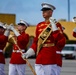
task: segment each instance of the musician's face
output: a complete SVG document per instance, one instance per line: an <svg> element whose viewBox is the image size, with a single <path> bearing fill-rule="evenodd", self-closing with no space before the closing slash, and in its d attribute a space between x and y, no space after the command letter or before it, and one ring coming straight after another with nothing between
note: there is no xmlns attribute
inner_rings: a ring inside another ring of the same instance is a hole
<svg viewBox="0 0 76 75"><path fill-rule="evenodd" d="M21 32L26 31L24 30L28 27L25 26L20 25L19 24L17 28L19 32Z"/></svg>
<svg viewBox="0 0 76 75"><path fill-rule="evenodd" d="M6 29L0 28L0 34L4 34L5 30Z"/></svg>
<svg viewBox="0 0 76 75"><path fill-rule="evenodd" d="M54 11L50 10L44 10L46 11L42 11L42 14L44 18L48 18L52 16L52 12Z"/></svg>

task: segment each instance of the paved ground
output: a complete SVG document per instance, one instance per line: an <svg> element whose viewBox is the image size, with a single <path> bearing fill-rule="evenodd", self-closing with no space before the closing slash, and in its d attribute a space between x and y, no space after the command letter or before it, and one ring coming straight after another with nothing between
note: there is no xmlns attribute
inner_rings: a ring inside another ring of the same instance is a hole
<svg viewBox="0 0 76 75"><path fill-rule="evenodd" d="M11 59L7 58L6 60L5 71L6 75L8 75L9 67L9 60ZM26 75L33 75L33 74L29 67L28 66L27 64L26 67ZM34 69L35 60L33 59L29 59L29 61L31 64Z"/></svg>
<svg viewBox="0 0 76 75"><path fill-rule="evenodd" d="M76 60L63 60L63 64L62 68L61 75L76 75ZM9 59L10 58L6 59L6 63L5 68L6 75L8 75L8 67ZM28 66L26 66L26 75L33 75L33 74ZM34 68L35 59L29 59L29 61L33 67Z"/></svg>
<svg viewBox="0 0 76 75"><path fill-rule="evenodd" d="M63 64L62 68L61 75L76 75L76 60L63 60Z"/></svg>

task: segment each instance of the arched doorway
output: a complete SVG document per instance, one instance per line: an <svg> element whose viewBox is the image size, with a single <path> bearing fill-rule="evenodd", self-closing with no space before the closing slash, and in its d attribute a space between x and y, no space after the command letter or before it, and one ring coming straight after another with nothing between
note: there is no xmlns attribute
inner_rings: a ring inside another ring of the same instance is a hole
<svg viewBox="0 0 76 75"><path fill-rule="evenodd" d="M34 37L35 36L30 36L29 41L28 48L32 45Z"/></svg>
<svg viewBox="0 0 76 75"><path fill-rule="evenodd" d="M64 33L63 33L67 41L68 40L69 40L68 36Z"/></svg>

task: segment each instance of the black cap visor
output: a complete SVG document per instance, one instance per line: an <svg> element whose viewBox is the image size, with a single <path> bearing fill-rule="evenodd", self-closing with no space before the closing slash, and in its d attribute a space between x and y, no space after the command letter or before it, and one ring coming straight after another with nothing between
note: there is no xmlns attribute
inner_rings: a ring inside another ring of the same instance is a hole
<svg viewBox="0 0 76 75"><path fill-rule="evenodd" d="M42 8L41 11L44 11L51 10L51 8Z"/></svg>
<svg viewBox="0 0 76 75"><path fill-rule="evenodd" d="M23 23L18 23L18 25L27 26Z"/></svg>
<svg viewBox="0 0 76 75"><path fill-rule="evenodd" d="M0 28L3 28L4 29L1 25Z"/></svg>

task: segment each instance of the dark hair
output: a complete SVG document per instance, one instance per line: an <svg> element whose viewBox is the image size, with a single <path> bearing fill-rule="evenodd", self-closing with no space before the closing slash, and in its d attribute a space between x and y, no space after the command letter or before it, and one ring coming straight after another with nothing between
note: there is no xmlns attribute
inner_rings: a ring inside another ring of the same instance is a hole
<svg viewBox="0 0 76 75"><path fill-rule="evenodd" d="M76 17L73 17L74 20Z"/></svg>
<svg viewBox="0 0 76 75"><path fill-rule="evenodd" d="M21 25L26 26L24 23L18 23L18 25Z"/></svg>
<svg viewBox="0 0 76 75"><path fill-rule="evenodd" d="M42 8L41 11L44 11L51 10L50 8ZM52 11L53 11L54 10L52 10Z"/></svg>

